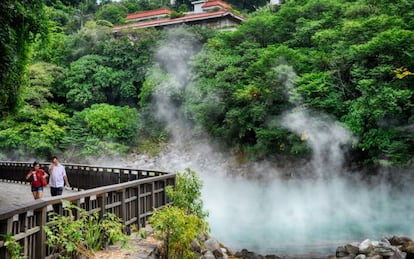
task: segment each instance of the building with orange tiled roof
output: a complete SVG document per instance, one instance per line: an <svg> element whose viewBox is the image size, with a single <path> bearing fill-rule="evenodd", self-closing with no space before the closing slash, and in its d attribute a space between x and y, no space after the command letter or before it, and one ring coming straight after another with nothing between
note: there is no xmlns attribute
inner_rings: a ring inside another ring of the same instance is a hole
<svg viewBox="0 0 414 259"><path fill-rule="evenodd" d="M169 17L170 13L171 15L171 10L166 8L161 8L161 9L146 11L137 13L129 14L127 16L126 20L129 22L136 22L151 19L157 19Z"/></svg>
<svg viewBox="0 0 414 259"><path fill-rule="evenodd" d="M209 0L204 3L203 8L206 11L213 10L217 8L222 9L231 10L231 6L228 4L222 1L218 0Z"/></svg>
<svg viewBox="0 0 414 259"><path fill-rule="evenodd" d="M117 32L126 29L133 29L153 27L156 28L175 27L184 25L199 25L203 27L208 27L216 29L233 29L245 19L231 12L231 6L223 1L217 0L200 0L192 2L194 7L194 11L186 13L183 17L174 18L170 18L171 10L166 8L132 14L128 14L126 21L130 23L126 25L113 27L113 31Z"/></svg>

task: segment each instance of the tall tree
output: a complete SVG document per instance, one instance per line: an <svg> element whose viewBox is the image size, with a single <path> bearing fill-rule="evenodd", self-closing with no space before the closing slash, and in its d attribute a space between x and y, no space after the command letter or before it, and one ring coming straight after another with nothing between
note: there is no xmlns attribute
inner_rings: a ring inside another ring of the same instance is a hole
<svg viewBox="0 0 414 259"><path fill-rule="evenodd" d="M0 31L0 115L13 110L17 105L21 86L26 83L26 68L29 57L30 44L35 38L39 34L43 35L47 34L47 21L44 9L43 0L29 0L25 1L15 0L3 0L0 4L0 25L2 29Z"/></svg>

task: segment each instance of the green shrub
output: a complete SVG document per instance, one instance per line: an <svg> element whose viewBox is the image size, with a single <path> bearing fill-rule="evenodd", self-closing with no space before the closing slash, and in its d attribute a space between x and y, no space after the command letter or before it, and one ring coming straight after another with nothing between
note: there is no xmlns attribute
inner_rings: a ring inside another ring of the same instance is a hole
<svg viewBox="0 0 414 259"><path fill-rule="evenodd" d="M58 214L53 212L49 224L45 226L45 230L47 237L47 243L53 250L53 252L64 258L70 258L77 255L89 257L96 251L116 242L121 241L124 247L127 239L123 231L123 225L120 219L115 215L111 213L105 214L101 220L97 212L90 214L85 210L74 205L67 201L62 201L65 205L64 211L66 211L68 216ZM75 218L74 213L75 211L79 216L78 220Z"/></svg>
<svg viewBox="0 0 414 259"><path fill-rule="evenodd" d="M12 259L23 259L27 257L21 255L23 250L21 244L9 233L7 234L1 235L5 240L4 239L4 244L6 248L7 251Z"/></svg>
<svg viewBox="0 0 414 259"><path fill-rule="evenodd" d="M200 233L206 233L208 229L207 223L202 219L193 214L187 214L183 208L169 205L160 210L158 210L150 217L149 222L153 228L155 234L159 239L164 241L162 251L166 258L175 259L186 259L195 258L195 254L191 249L191 241L199 236Z"/></svg>
<svg viewBox="0 0 414 259"><path fill-rule="evenodd" d="M167 258L177 259L188 258L195 258L195 254L191 249L191 244L192 240L200 238L201 234L208 234L209 230L208 224L205 219L209 213L203 211L203 203L201 199L201 192L202 182L198 177L195 172L188 168L184 173L178 173L176 179L176 184L175 189L167 186L167 194L173 205L169 205L159 210L156 210L153 215L149 218L149 222L154 229L154 233L159 239L163 241L162 253Z"/></svg>
<svg viewBox="0 0 414 259"><path fill-rule="evenodd" d="M177 207L181 208L185 210L187 214L193 214L203 219L204 219L208 216L207 212L203 211L203 202L201 198L201 189L203 185L202 181L198 177L195 171L193 171L189 168L186 168L186 171L183 173L177 173L176 180L175 189L170 186L166 186L167 194L171 202Z"/></svg>

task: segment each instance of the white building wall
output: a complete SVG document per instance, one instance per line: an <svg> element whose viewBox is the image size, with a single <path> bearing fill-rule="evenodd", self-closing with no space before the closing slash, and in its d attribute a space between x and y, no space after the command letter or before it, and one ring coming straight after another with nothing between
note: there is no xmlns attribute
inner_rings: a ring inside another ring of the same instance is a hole
<svg viewBox="0 0 414 259"><path fill-rule="evenodd" d="M196 1L192 2L192 3L194 7L194 13L202 13L204 12L202 8L202 7L206 1L207 0L198 0L200 1Z"/></svg>

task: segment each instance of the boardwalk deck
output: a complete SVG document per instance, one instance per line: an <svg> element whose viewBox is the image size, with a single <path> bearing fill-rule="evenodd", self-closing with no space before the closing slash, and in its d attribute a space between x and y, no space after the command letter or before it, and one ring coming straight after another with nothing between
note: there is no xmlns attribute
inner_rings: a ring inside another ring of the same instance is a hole
<svg viewBox="0 0 414 259"><path fill-rule="evenodd" d="M0 209L9 208L14 208L26 203L32 202L34 199L31 190L30 184L9 183L0 181ZM51 197L50 192L50 188L46 187L44 191L44 198ZM74 190L66 189L62 192L65 194L77 192Z"/></svg>

